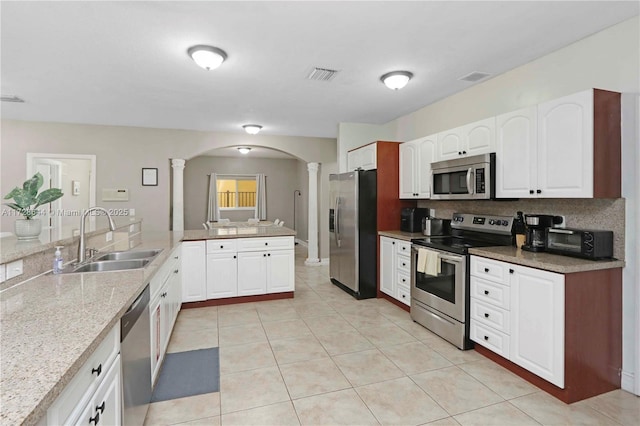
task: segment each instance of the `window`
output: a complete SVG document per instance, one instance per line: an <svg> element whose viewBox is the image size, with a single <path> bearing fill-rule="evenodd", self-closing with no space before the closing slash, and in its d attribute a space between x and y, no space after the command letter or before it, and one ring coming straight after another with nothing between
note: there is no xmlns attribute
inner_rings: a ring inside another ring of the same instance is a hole
<svg viewBox="0 0 640 426"><path fill-rule="evenodd" d="M257 187L255 177L231 177L219 175L217 182L217 187L218 205L220 209L255 209L256 205L256 195Z"/></svg>

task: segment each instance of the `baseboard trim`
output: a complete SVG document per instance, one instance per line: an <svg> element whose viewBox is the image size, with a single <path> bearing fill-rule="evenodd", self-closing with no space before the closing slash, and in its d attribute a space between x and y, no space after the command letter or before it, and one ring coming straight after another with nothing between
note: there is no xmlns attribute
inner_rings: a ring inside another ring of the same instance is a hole
<svg viewBox="0 0 640 426"><path fill-rule="evenodd" d="M323 265L329 265L329 258L323 258L320 260L320 264Z"/></svg>
<svg viewBox="0 0 640 426"><path fill-rule="evenodd" d="M318 258L307 258L304 263L307 266L320 266L321 264L320 259Z"/></svg>
<svg viewBox="0 0 640 426"><path fill-rule="evenodd" d="M627 391L636 395L640 395L640 389L635 390L635 380L634 373L628 372L623 371L621 375L621 388L626 391Z"/></svg>
<svg viewBox="0 0 640 426"><path fill-rule="evenodd" d="M308 242L297 238L295 238L295 243L299 245L304 247L308 247Z"/></svg>

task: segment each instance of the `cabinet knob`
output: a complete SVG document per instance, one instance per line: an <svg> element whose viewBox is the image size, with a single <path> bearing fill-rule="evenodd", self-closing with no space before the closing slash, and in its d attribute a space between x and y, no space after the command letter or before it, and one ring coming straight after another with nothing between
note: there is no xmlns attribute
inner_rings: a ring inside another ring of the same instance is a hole
<svg viewBox="0 0 640 426"><path fill-rule="evenodd" d="M404 262L403 261L402 266L406 266L406 263Z"/></svg>
<svg viewBox="0 0 640 426"><path fill-rule="evenodd" d="M220 245L220 249L223 249L225 247L222 245Z"/></svg>
<svg viewBox="0 0 640 426"><path fill-rule="evenodd" d="M509 273L512 274L514 273L514 269L509 269Z"/></svg>
<svg viewBox="0 0 640 426"><path fill-rule="evenodd" d="M270 252L269 254L266 255L269 256L270 256Z"/></svg>
<svg viewBox="0 0 640 426"><path fill-rule="evenodd" d="M489 268L484 268L484 272L487 273L489 272Z"/></svg>
<svg viewBox="0 0 640 426"><path fill-rule="evenodd" d="M179 269L175 269L174 272L175 273L177 274L179 271Z"/></svg>
<svg viewBox="0 0 640 426"><path fill-rule="evenodd" d="M238 257L235 255L232 257L235 259Z"/></svg>
<svg viewBox="0 0 640 426"><path fill-rule="evenodd" d="M529 194L534 194L534 191L533 190L529 190Z"/></svg>
<svg viewBox="0 0 640 426"><path fill-rule="evenodd" d="M102 366L100 363L99 366L96 368L92 368L91 372L93 375L95 372L97 377L101 374L102 370Z"/></svg>
<svg viewBox="0 0 640 426"><path fill-rule="evenodd" d="M95 426L96 425L99 423L100 419L100 413L96 413L95 417L91 417L89 420L90 425L92 422Z"/></svg>
<svg viewBox="0 0 640 426"><path fill-rule="evenodd" d="M489 337L485 335L484 338L485 341L490 339L489 338Z"/></svg>
<svg viewBox="0 0 640 426"><path fill-rule="evenodd" d="M537 194L541 194L542 191L539 189L537 189L536 192Z"/></svg>
<svg viewBox="0 0 640 426"><path fill-rule="evenodd" d="M175 260L179 259L179 256L175 256L174 259L177 259Z"/></svg>
<svg viewBox="0 0 640 426"><path fill-rule="evenodd" d="M484 316L485 318L489 318L489 313L485 313Z"/></svg>
<svg viewBox="0 0 640 426"><path fill-rule="evenodd" d="M489 295L489 291L488 290L484 290L484 294L487 295Z"/></svg>
<svg viewBox="0 0 640 426"><path fill-rule="evenodd" d="M99 409L101 415L103 412L104 414L105 406L105 401L103 401L101 405L97 406L96 407L96 413Z"/></svg>
<svg viewBox="0 0 640 426"><path fill-rule="evenodd" d="M460 155L462 155L462 152L460 151L457 153Z"/></svg>
<svg viewBox="0 0 640 426"><path fill-rule="evenodd" d="M464 154L467 154L467 152L465 151L461 152Z"/></svg>
<svg viewBox="0 0 640 426"><path fill-rule="evenodd" d="M395 242L392 242L392 245L395 245Z"/></svg>
<svg viewBox="0 0 640 426"><path fill-rule="evenodd" d="M402 281L403 283L406 282L406 279L403 278Z"/></svg>
<svg viewBox="0 0 640 426"><path fill-rule="evenodd" d="M402 298L406 298L406 295L404 294L402 294Z"/></svg>
<svg viewBox="0 0 640 426"><path fill-rule="evenodd" d="M268 242L265 242L265 246L269 245L268 244Z"/></svg>
<svg viewBox="0 0 640 426"><path fill-rule="evenodd" d="M266 254L263 254L263 257L266 257Z"/></svg>

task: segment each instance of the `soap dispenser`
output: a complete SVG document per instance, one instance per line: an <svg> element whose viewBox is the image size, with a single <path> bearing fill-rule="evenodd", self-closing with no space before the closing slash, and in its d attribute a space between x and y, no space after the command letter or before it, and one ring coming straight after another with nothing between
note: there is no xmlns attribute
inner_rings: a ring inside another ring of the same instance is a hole
<svg viewBox="0 0 640 426"><path fill-rule="evenodd" d="M54 255L53 266L53 274L60 274L63 268L63 260L61 250L65 246L55 246L56 250Z"/></svg>

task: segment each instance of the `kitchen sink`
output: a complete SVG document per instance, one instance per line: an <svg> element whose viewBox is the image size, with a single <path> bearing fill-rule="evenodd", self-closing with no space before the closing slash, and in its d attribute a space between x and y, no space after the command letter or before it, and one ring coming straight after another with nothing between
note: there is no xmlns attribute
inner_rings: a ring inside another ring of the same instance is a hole
<svg viewBox="0 0 640 426"><path fill-rule="evenodd" d="M132 260L121 260L99 261L93 261L75 268L69 272L79 273L84 272L94 272L115 271L137 269L145 267L146 265L150 263L150 259L134 259Z"/></svg>
<svg viewBox="0 0 640 426"><path fill-rule="evenodd" d="M154 257L160 253L163 249L154 249L150 250L146 250L124 251L116 251L108 253L101 255L94 260L98 261L125 260L144 259L148 259Z"/></svg>
<svg viewBox="0 0 640 426"><path fill-rule="evenodd" d="M118 271L145 268L158 254L162 252L162 249L148 249L146 250L117 251L101 254L87 262L80 265L68 265L61 273L80 273L95 272Z"/></svg>

